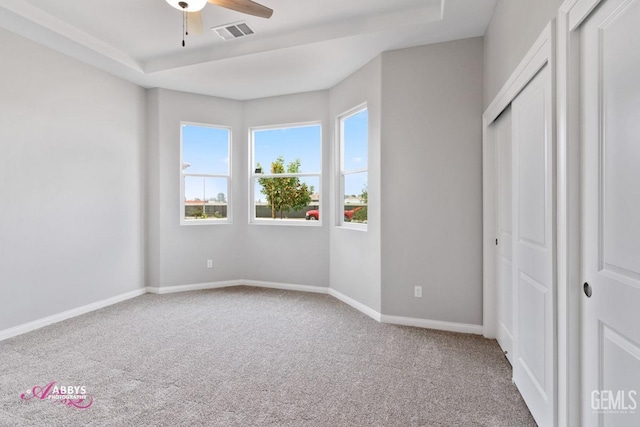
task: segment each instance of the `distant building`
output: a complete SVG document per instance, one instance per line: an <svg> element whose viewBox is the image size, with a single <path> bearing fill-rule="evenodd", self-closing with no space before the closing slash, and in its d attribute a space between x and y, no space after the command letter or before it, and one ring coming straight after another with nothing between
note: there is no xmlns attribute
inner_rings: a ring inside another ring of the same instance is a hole
<svg viewBox="0 0 640 427"><path fill-rule="evenodd" d="M206 201L199 200L195 199L197 200L186 200L185 202L185 206L202 206L203 204L210 205L225 205L228 203L224 202L219 202L215 199L213 199Z"/></svg>
<svg viewBox="0 0 640 427"><path fill-rule="evenodd" d="M346 196L344 200L344 203L347 204L355 204L359 205L364 204L364 202L361 197L357 196Z"/></svg>

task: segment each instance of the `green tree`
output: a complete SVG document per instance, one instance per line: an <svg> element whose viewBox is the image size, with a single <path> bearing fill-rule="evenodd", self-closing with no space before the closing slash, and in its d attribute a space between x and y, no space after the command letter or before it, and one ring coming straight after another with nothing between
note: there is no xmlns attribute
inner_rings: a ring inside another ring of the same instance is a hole
<svg viewBox="0 0 640 427"><path fill-rule="evenodd" d="M368 220L368 206L363 206L355 212L352 218L352 221L362 223L366 223ZM360 197L364 204L368 204L368 186L369 185L365 184L361 192Z"/></svg>
<svg viewBox="0 0 640 427"><path fill-rule="evenodd" d="M362 190L360 197L365 204L368 204L368 186L365 182L365 184Z"/></svg>
<svg viewBox="0 0 640 427"><path fill-rule="evenodd" d="M259 178L258 182L261 186L261 191L266 197L267 204L271 207L272 213L272 218L276 219L278 212L281 220L284 212L291 210L297 211L302 209L311 202L311 195L314 189L301 182L298 177L286 177L282 178ZM285 165L283 156L279 156L276 161L271 163L270 174L280 174L287 173L292 174L301 172L301 161L297 159L286 166ZM259 163L256 168L262 168Z"/></svg>

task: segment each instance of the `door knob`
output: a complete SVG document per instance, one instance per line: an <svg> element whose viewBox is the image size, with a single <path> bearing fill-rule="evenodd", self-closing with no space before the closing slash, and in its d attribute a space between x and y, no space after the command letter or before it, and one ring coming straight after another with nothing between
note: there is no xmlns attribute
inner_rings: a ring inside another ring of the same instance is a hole
<svg viewBox="0 0 640 427"><path fill-rule="evenodd" d="M592 295L592 288L586 281L583 286L583 289L585 294L589 299Z"/></svg>

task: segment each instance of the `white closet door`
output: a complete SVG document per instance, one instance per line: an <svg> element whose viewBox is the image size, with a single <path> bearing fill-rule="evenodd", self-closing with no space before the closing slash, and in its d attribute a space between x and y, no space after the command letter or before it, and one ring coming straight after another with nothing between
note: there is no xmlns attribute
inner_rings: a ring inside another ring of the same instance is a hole
<svg viewBox="0 0 640 427"><path fill-rule="evenodd" d="M640 427L640 0L609 0L601 3L581 25L581 106L583 151L582 178L582 279L584 290L582 305L582 425L587 426Z"/></svg>
<svg viewBox="0 0 640 427"><path fill-rule="evenodd" d="M497 216L496 220L497 239L496 244L497 312L497 319L498 323L497 340L508 360L512 363L513 343L513 311L512 272L513 265L512 256L512 153L511 146L512 142L511 107L508 107L493 124L496 158L496 208Z"/></svg>
<svg viewBox="0 0 640 427"><path fill-rule="evenodd" d="M555 425L556 413L556 373L555 356L556 352L555 331L556 320L555 305L555 269L554 156L552 87L550 66L546 65L514 100L512 104L513 206L513 288L514 326L513 369L514 381L538 424L542 427Z"/></svg>

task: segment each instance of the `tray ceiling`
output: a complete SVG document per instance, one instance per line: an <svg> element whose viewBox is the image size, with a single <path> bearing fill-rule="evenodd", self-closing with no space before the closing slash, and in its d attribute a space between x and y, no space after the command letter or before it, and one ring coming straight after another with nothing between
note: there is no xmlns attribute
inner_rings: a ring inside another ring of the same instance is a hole
<svg viewBox="0 0 640 427"><path fill-rule="evenodd" d="M209 4L203 10L203 34L187 36L186 47L182 48L182 14L162 0L84 0L80 2L53 0L4 0L0 6L0 26L6 29L145 87L158 87L236 99L247 99L324 89L331 87L385 50L483 35L497 0L258 0L275 11L269 20L241 14ZM209 29L244 20L257 33L249 37L224 41Z"/></svg>

